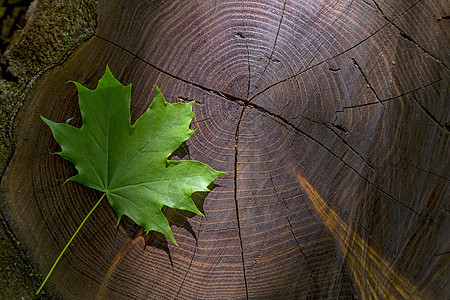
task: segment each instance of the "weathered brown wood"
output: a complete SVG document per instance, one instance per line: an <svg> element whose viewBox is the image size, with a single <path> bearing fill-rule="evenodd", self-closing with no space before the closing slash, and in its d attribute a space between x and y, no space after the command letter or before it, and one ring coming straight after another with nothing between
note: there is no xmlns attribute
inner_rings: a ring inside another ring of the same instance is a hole
<svg viewBox="0 0 450 300"><path fill-rule="evenodd" d="M39 115L61 122L73 116L73 124L80 124L75 87L65 81L74 80L94 88L107 63L122 83L132 83L132 119L136 119L150 103L157 84L169 102L195 100L192 128L198 130L187 143L190 158L202 161L229 174L216 180L217 187L206 197L203 207L206 217L187 217L178 212L170 212L177 247L158 236L144 236L126 220L115 228L116 218L111 208L104 202L87 223L59 264L47 287L68 299L201 299L384 298L412 298L445 299L450 292L448 283L449 115L449 70L448 13L445 1L201 1L118 1L99 1L97 32L62 65L41 76L15 125L16 151L2 182L5 200L2 208L10 218L11 226L22 241L40 272L45 273L100 194L72 182L62 183L75 172L71 164L50 153L59 150L49 130L39 119Z"/></svg>

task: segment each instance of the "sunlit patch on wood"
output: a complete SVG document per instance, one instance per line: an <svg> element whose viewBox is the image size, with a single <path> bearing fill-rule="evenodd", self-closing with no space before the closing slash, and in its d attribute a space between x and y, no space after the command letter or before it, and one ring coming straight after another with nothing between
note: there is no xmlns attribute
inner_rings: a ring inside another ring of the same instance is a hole
<svg viewBox="0 0 450 300"><path fill-rule="evenodd" d="M297 177L300 184L307 194L317 212L335 240L337 245L345 257L358 288L362 299L403 299L420 298L424 295L406 278L396 272L395 265L382 257L375 248L370 245L350 226L338 215L333 208L329 205L325 201L308 181L298 173Z"/></svg>

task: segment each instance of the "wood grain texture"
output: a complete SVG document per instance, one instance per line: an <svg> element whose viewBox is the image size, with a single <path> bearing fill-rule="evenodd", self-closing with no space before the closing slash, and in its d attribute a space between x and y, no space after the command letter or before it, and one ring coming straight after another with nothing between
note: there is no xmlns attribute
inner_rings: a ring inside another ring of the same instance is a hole
<svg viewBox="0 0 450 300"><path fill-rule="evenodd" d="M118 1L99 1L97 33L62 65L41 77L16 125L17 149L2 182L5 200L2 206L10 218L12 227L24 243L40 271L44 274L100 194L72 182L62 183L76 171L68 162L50 153L59 150L49 130L39 119L39 115L61 122L73 116L73 124L81 125L75 87L65 81L73 79L93 89L107 64L122 83L132 83L132 117L133 121L148 107L157 84L169 102L195 100L192 128L198 130L187 143L186 158L199 160L229 174L216 180L217 187L203 200L204 217L187 215L179 211L168 211L178 248L156 234L145 235L126 219L115 228L116 217L109 205L102 204L87 223L57 267L47 286L67 299L309 299L334 298L345 299L422 298L445 299L449 293L449 125L449 43L445 1L176 1Z"/></svg>

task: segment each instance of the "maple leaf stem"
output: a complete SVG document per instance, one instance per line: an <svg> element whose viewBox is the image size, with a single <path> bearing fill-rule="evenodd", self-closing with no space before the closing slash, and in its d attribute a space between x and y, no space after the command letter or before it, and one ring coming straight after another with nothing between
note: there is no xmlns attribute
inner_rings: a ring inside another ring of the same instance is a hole
<svg viewBox="0 0 450 300"><path fill-rule="evenodd" d="M99 205L106 194L105 192L100 198L98 201L86 216L77 229L71 238L67 243L56 260L43 282L40 286L36 293L37 296L41 291L60 259L77 234L86 221L96 208Z"/></svg>

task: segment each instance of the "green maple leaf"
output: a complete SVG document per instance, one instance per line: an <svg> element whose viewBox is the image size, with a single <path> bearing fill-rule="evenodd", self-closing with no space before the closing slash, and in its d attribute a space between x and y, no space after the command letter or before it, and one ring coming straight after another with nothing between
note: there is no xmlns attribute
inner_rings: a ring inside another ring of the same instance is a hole
<svg viewBox="0 0 450 300"><path fill-rule="evenodd" d="M62 150L59 155L73 163L79 173L68 179L105 193L86 217L58 258L37 293L39 293L59 259L89 216L105 196L120 220L122 215L126 215L147 231L157 231L166 235L176 244L168 222L160 210L165 206L189 211L202 215L189 196L195 191L210 191L207 187L216 178L225 174L214 170L207 165L197 161L172 161L167 158L195 132L188 128L193 117L192 107L194 102L169 104L164 99L159 89L156 87L156 95L147 111L132 125L130 113L131 85L125 86L115 79L108 67L95 90L91 90L75 82L79 96L79 104L82 117L82 125L80 129L64 123L56 123L43 117L43 121L49 126L55 139L60 145Z"/></svg>

